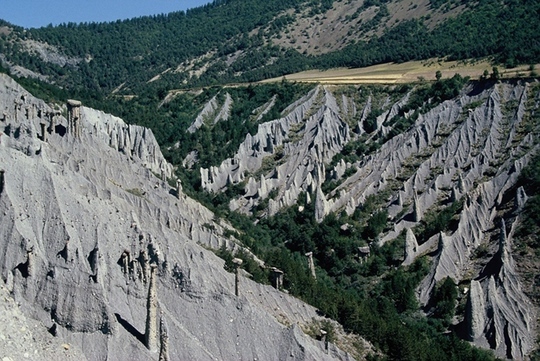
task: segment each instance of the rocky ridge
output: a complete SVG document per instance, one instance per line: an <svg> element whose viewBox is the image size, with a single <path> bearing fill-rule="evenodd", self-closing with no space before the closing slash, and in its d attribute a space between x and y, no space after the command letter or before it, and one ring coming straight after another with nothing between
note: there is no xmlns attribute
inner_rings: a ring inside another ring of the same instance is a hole
<svg viewBox="0 0 540 361"><path fill-rule="evenodd" d="M536 328L535 311L520 287L508 245L504 248L501 271L488 277L479 270L474 270L474 251L487 241L486 232L494 228L506 214L499 214L503 199L510 198L521 204L527 199L523 191L515 188L521 170L538 150L529 113L538 109L538 86L534 83L518 82L470 85L457 98L443 102L418 117L411 128L381 143L380 149L368 153L353 165L340 160L329 173L325 171L333 157L352 141L362 139L368 144L387 138L393 126L392 121L409 100L410 93L383 99L342 94L338 89L320 86L283 112L284 117L261 125L255 136L248 135L234 157L226 160L219 166L201 170L203 188L213 192L221 191L231 184L245 184L245 193L230 202L230 209L250 213L267 198L266 214L271 215L288 206L295 205L301 192L306 192L307 202L315 202L315 217L320 221L328 214L344 211L350 216L371 197L375 198L381 208L387 210L391 227L378 238L381 244L397 238L402 232L406 232L404 265L411 264L418 256L433 253L433 269L418 289L419 301L428 307L434 287L448 276L456 283L470 285L471 312L466 321L473 330L469 338L479 346L494 349L498 356L522 359L535 346L530 332ZM415 236L415 227L420 226L428 214L436 212L455 203L463 206L454 227L419 243ZM375 120L375 131L367 134L364 121L377 106L384 110ZM328 181L337 181L337 186L325 193L322 186ZM513 293L511 298L501 295Z"/></svg>
<svg viewBox="0 0 540 361"><path fill-rule="evenodd" d="M225 94L225 99L221 107L218 105L217 95L213 97L206 105L187 130L188 132L193 133L197 131L204 123L206 118L213 118L211 122L213 125L220 121L225 121L228 119L231 106L233 101L229 93Z"/></svg>
<svg viewBox="0 0 540 361"><path fill-rule="evenodd" d="M513 224L509 235L506 234L506 226L503 218L501 222L499 248L497 252L476 278L471 280L469 297L467 305L466 322L469 340L486 348L494 349L500 355L510 359L525 359L529 350L534 343L534 331L533 316L531 310L531 303L524 294L521 288L514 261L511 255L511 235L514 229Z"/></svg>
<svg viewBox="0 0 540 361"><path fill-rule="evenodd" d="M219 359L352 359L349 355L330 344L326 350L324 343L306 336L300 329L320 318L315 309L288 295L269 286L259 285L240 275L240 296L234 294L235 275L223 271L223 261L202 246L217 248L224 244L232 249L234 240L225 238L222 233L230 226L216 223L211 212L186 196L178 184L172 188L168 183L172 168L164 160L151 132L143 128L124 124L120 119L85 107L73 101L68 104L67 117L31 95L5 75L0 75L0 107L5 111L1 120L0 161L2 172L0 191L0 279L23 313L64 344L71 345L89 360L116 359L149 360L167 355L172 359L214 360ZM148 322L154 325L149 330L157 330L159 320L147 317L147 311L154 308L153 314L164 320L161 331L148 331ZM166 346L149 347L148 332ZM70 354L64 355L60 352L54 354L57 359L70 359ZM0 356L16 359L21 355L4 353Z"/></svg>
<svg viewBox="0 0 540 361"><path fill-rule="evenodd" d="M335 97L324 87L318 87L283 111L284 117L273 121L261 124L255 136L248 135L235 156L224 161L219 167L201 168L202 189L215 192L220 191L230 184L246 182L245 195L231 203L231 209L248 212L262 199L267 198L272 190L278 190L278 195L269 201L268 214L273 215L281 208L295 204L301 192L313 193L325 180L325 172L324 163L330 162L333 156L341 151L342 147L349 139L349 126L341 117Z"/></svg>

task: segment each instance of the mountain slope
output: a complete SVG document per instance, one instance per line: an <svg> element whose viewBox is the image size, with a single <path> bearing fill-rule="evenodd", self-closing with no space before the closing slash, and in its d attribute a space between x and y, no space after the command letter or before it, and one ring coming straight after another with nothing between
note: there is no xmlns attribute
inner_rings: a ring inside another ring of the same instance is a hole
<svg viewBox="0 0 540 361"><path fill-rule="evenodd" d="M269 286L257 284L240 274L240 297L234 296L234 275L224 271L223 261L202 246L219 248L222 244L234 248L234 242L222 235L230 226L216 223L212 213L153 174L152 170L167 179L170 175L170 165L164 161L151 132L139 126L127 126L119 119L72 102L67 120L51 107L35 98L6 76L1 76L1 107L7 110L1 124L3 130L0 146L2 173L0 192L0 240L0 267L1 281L27 316L35 319L66 344L74 344L87 359L157 359L161 352L147 350L148 322L156 330L160 317L169 329L151 333L164 345L167 339L169 359L281 359L291 357L302 359L351 359L331 344L326 352L323 343L306 336L299 327L307 329L317 320L323 321L310 306ZM154 281L157 285L158 319L148 318L147 297ZM151 273L151 267L157 267L155 277ZM1 356L17 358L16 353Z"/></svg>
<svg viewBox="0 0 540 361"><path fill-rule="evenodd" d="M319 310L345 323L347 328L364 335L393 359L406 341L405 331L423 338L411 324L415 286L425 314L447 323L457 334L504 357L521 358L533 352L536 326L533 319L537 301L520 291L523 274L515 268L511 249L525 197L519 187L519 173L537 151L538 123L538 85L533 82L466 82L458 76L430 84L389 87L366 86L352 87L315 86L287 107L275 96L259 99L247 113L259 121L257 133L247 135L232 158L201 173L202 186L211 189L216 198L224 193L227 206L256 215L262 227L291 231L275 237L269 265L286 269L285 284L290 291L314 302ZM143 336L148 270L138 264L148 258L158 262L158 297L169 328L171 350L182 339L190 339L189 346L182 344L181 357L212 358L219 354L248 353L218 338L234 329L222 327L231 320L240 339L264 337L233 322L248 313L277 335L272 350L254 351L279 357L296 340L304 340L296 330L280 326L299 323L309 330L318 312L268 287L242 281L242 298L234 298L233 276L223 272L223 262L193 242L217 248L226 243L233 249L238 239L264 258L265 239L251 239L261 233L232 228L213 214L160 180L173 174L148 129L126 125L119 119L82 106L79 131L56 111L5 78L2 154L3 176L1 199L5 214L2 218L3 246L3 283L27 311L63 339L80 347L87 358L125 354L147 357ZM235 96L206 94L213 107L200 102L202 125L183 130L192 136L240 119L228 118L243 90L237 88ZM385 297L396 302L398 328L393 347L384 333L373 334L378 316L367 302L384 302ZM298 260L298 252L312 252L316 267L317 283L290 265ZM439 307L443 284L457 292L445 312ZM319 355L321 344L299 341L301 355ZM199 330L178 308L198 316L214 333ZM406 276L406 288L397 292L392 283ZM177 93L169 105L194 96L190 93ZM279 103L281 117L265 119ZM190 173L199 172L197 157L192 157ZM120 340L127 348L118 349L109 345ZM335 358L350 357L335 349ZM220 209L219 217L235 216ZM253 306L262 302L268 313ZM285 248L291 252L291 259L285 261ZM498 231L502 220L510 226ZM296 225L286 219L293 213ZM219 319L216 312L232 318ZM89 350L83 344L99 345ZM95 294L86 300L86 292Z"/></svg>
<svg viewBox="0 0 540 361"><path fill-rule="evenodd" d="M38 77L81 91L115 91L124 95L141 94L148 88L163 89L235 82L255 81L311 68L356 67L382 63L441 57L460 59L490 57L509 66L537 61L539 54L538 23L535 18L540 6L534 2L486 0L478 2L440 1L413 3L409 0L379 1L263 1L217 1L204 7L165 16L148 17L107 24L67 24L62 26L28 30L6 26L0 38L0 51L4 63L15 74Z"/></svg>
<svg viewBox="0 0 540 361"><path fill-rule="evenodd" d="M220 165L201 169L201 187L213 194L235 190L227 206L231 209L261 217L281 216L294 206L301 213L304 208L311 208L318 223L341 214L337 226L343 230L356 228L361 242L369 241L373 247L391 243L405 252L396 251L396 261L408 267L417 258L428 255L432 262L431 269L418 287L418 298L428 314L436 311L435 293L448 277L460 288L462 304L466 298L471 306L453 320L457 331L480 346L493 349L498 356L522 360L535 346L534 335L536 328L531 300L521 290L522 276L515 267L512 255L514 234L525 197L519 185L520 173L538 151L538 84L534 82L470 83L454 98L427 98L418 104L418 97L426 88L387 88L318 86L282 112L282 117L259 125L256 135L248 134L234 156L224 160ZM331 274L341 274L334 262L348 262L339 240L323 241L321 234L313 234L314 239L306 237L287 239L288 248L313 252L318 265ZM477 257L481 249L490 249L491 260ZM452 79L427 86L432 90L449 85ZM354 237L348 237L351 248L360 241Z"/></svg>
<svg viewBox="0 0 540 361"><path fill-rule="evenodd" d="M224 0L187 12L106 24L71 24L28 31L0 23L0 71L21 77L18 81L62 105L49 105L35 98L10 79L0 74L0 169L0 286L6 297L1 305L18 302L25 318L11 326L41 325L37 332L17 331L23 339L35 337L48 345L42 356L63 357L154 359L169 354L169 359L352 359L372 354L394 360L464 360L537 358L538 270L538 188L537 184L540 89L533 64L514 79L503 79L497 66L536 63L540 56L540 2L520 0L443 1L373 0L254 1ZM270 84L242 84L302 70L347 67L430 58L429 62L486 57L497 65L474 81L449 72L419 76L413 84L343 86L291 83L284 77ZM9 357L19 358L32 351L31 345L18 353L8 339ZM233 271L241 259L239 297ZM129 121L84 106L70 97Z"/></svg>

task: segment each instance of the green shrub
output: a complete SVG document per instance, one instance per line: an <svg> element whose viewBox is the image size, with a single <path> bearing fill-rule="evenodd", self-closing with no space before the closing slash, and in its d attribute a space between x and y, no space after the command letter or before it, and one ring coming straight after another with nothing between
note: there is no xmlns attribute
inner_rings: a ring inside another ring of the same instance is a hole
<svg viewBox="0 0 540 361"><path fill-rule="evenodd" d="M458 294L458 290L456 285L451 277L447 277L442 280L435 286L431 300L434 306L433 316L442 320L447 325L448 325L455 312L456 302Z"/></svg>

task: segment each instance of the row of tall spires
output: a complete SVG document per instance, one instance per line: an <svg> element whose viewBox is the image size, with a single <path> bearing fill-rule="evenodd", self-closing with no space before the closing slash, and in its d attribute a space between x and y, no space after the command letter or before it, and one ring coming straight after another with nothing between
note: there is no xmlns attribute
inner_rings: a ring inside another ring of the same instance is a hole
<svg viewBox="0 0 540 361"><path fill-rule="evenodd" d="M68 123L68 132L76 138L80 138L81 134L81 113L80 109L83 104L79 101L70 99L66 102L68 113L67 119ZM55 117L60 115L59 111L47 112L49 125L43 121L40 122L41 140L45 142L47 141L47 134L55 131Z"/></svg>
<svg viewBox="0 0 540 361"><path fill-rule="evenodd" d="M78 139L81 135L81 117L80 108L83 104L79 101L70 99L66 102L68 113L67 121L68 119L68 132ZM56 117L60 116L61 112L57 110L50 111L38 110L37 115L41 120L39 124L41 136L37 135L42 141L47 142L48 140L48 135L56 131ZM6 120L6 115L4 114L4 120ZM17 108L15 113L17 115ZM29 118L28 114L26 118ZM63 135L65 133L59 133Z"/></svg>
<svg viewBox="0 0 540 361"><path fill-rule="evenodd" d="M12 113L5 111L0 114L0 122L8 122L10 117L12 114L14 119L17 123L19 120L19 113L24 111L24 115L27 120L38 118L40 119L40 124L41 136L39 136L43 141L47 141L47 133L52 133L54 130L56 117L61 115L60 110L46 110L43 106L32 103L27 104L27 95L23 94L21 97L14 100L14 109Z"/></svg>
<svg viewBox="0 0 540 361"><path fill-rule="evenodd" d="M81 128L82 128L81 119L81 108L82 104L79 100L68 99L66 104L68 112L67 121L68 119L68 132L76 138L80 138L82 133ZM45 121L40 122L41 140L47 142L48 134L53 132L55 128L55 117L61 114L59 111L49 112L49 125ZM175 188L177 198L180 199L180 195L182 194L182 187L181 182L178 178L176 181ZM162 168L160 176L163 181L167 182L167 173L165 168Z"/></svg>
<svg viewBox="0 0 540 361"><path fill-rule="evenodd" d="M160 253L159 249L150 235L148 237L148 243L145 245L142 241L146 238L141 232L139 235L139 247L141 247L138 253L133 254L127 248L123 251L118 262L124 274L129 278L135 281L140 280L148 284L150 277L150 269L151 263L158 263L160 259Z"/></svg>

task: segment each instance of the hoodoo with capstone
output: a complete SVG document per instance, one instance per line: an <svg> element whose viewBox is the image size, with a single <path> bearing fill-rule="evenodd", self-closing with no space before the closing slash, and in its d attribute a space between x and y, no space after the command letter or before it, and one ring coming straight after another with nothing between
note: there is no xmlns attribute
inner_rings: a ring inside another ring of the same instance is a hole
<svg viewBox="0 0 540 361"><path fill-rule="evenodd" d="M235 278L235 294L238 298L239 294L239 290L240 276L239 277L240 268L243 262L243 260L239 258L233 258L232 263L234 264Z"/></svg>
<svg viewBox="0 0 540 361"><path fill-rule="evenodd" d="M312 279L316 279L315 267L313 257L313 252L308 252L304 255L307 257L308 270L309 268L311 275L314 278Z"/></svg>
<svg viewBox="0 0 540 361"><path fill-rule="evenodd" d="M67 101L68 115L68 120L69 130L72 135L76 138L80 138L81 134L81 110L80 110L82 103L79 101L71 99Z"/></svg>

